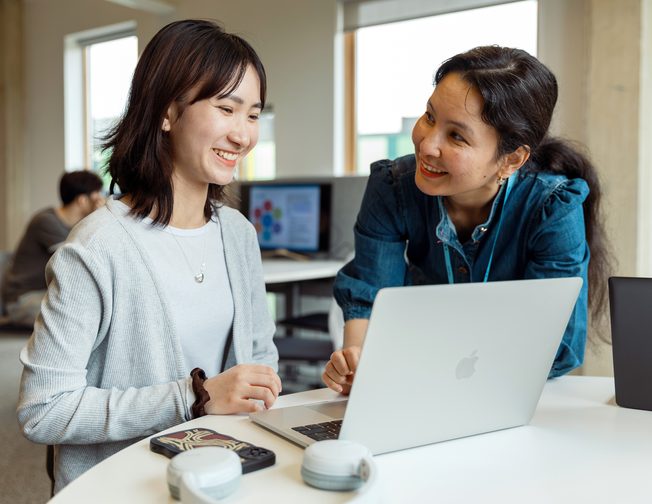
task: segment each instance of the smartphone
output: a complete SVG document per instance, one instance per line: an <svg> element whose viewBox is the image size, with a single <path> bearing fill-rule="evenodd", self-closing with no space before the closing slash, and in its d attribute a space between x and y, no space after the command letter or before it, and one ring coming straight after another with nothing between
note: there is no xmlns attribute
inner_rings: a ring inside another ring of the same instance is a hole
<svg viewBox="0 0 652 504"><path fill-rule="evenodd" d="M150 450L170 458L184 451L209 446L216 446L225 448L235 451L241 459L243 475L275 464L275 453L265 448L253 445L247 442L239 440L227 435L219 433L213 430L201 428L194 428L170 433L150 438Z"/></svg>

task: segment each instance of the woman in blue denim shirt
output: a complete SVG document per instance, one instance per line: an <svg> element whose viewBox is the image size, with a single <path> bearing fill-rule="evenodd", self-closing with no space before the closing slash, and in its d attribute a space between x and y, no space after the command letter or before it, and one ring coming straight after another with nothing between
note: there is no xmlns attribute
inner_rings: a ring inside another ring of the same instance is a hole
<svg viewBox="0 0 652 504"><path fill-rule="evenodd" d="M416 154L374 163L355 228L355 258L339 272L333 291L345 317L344 348L333 354L323 373L324 383L338 392L349 393L375 296L380 288L394 286L580 276L585 281L549 375L560 376L582 364L586 340L588 300L597 314L604 304L607 261L603 229L599 217L600 190L595 169L587 159L566 142L547 135L557 96L557 83L553 73L535 58L521 50L493 46L477 48L447 60L435 74L435 88L412 132Z"/></svg>

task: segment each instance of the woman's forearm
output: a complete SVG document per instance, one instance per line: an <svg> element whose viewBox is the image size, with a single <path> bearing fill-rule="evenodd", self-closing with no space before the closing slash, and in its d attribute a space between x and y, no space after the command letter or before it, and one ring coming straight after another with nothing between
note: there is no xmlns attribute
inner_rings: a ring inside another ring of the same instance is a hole
<svg viewBox="0 0 652 504"><path fill-rule="evenodd" d="M345 323L344 330L344 347L355 346L361 347L364 341L369 321L368 319L350 319Z"/></svg>

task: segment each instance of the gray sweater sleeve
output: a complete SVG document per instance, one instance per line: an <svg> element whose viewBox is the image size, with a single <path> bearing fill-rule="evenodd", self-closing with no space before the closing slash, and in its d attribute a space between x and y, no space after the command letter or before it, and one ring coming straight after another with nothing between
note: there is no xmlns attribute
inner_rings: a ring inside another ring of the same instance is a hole
<svg viewBox="0 0 652 504"><path fill-rule="evenodd" d="M246 249L249 254L248 259L251 290L251 305L253 310L252 323L252 356L255 363L268 365L278 372L278 351L273 342L273 338L275 331L275 325L268 311L265 286L260 251L254 228L248 225L247 244Z"/></svg>
<svg viewBox="0 0 652 504"><path fill-rule="evenodd" d="M188 378L181 378L169 367L169 351L157 347L167 344L163 333L158 342L151 342L156 336L157 323L147 324L158 310L156 300L148 299L149 289L129 294L114 288L116 284L115 272L122 268L121 276L132 273L137 277L142 275L137 270L131 271L127 260L98 263L98 253L79 243L67 244L57 252L48 265L46 273L49 288L32 336L19 356L24 367L18 409L18 419L26 436L32 441L51 444L90 444L124 440L149 435L188 419ZM145 296L142 300L143 308L128 306L140 295Z"/></svg>

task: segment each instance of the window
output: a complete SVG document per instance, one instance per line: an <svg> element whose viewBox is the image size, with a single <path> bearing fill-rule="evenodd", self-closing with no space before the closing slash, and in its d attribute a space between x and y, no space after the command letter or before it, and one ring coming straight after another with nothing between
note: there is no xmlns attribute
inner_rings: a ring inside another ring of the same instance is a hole
<svg viewBox="0 0 652 504"><path fill-rule="evenodd" d="M241 180L251 180L274 179L276 174L275 164L274 116L272 105L266 104L266 108L261 114L259 118L259 135L258 142L254 149L243 159L238 168L238 178Z"/></svg>
<svg viewBox="0 0 652 504"><path fill-rule="evenodd" d="M65 108L66 170L90 169L98 173L105 181L106 189L111 179L104 173L109 153L101 151L102 138L121 116L127 103L131 81L138 57L138 43L133 22L66 36L65 67Z"/></svg>
<svg viewBox="0 0 652 504"><path fill-rule="evenodd" d="M356 62L347 66L355 73L350 80L356 88L347 94L354 99L348 105L354 112L347 139L347 172L368 173L370 163L379 159L396 157L413 152L411 131L415 121L423 112L426 100L431 93L434 73L441 63L450 56L477 46L494 44L521 48L536 56L537 44L537 1L527 0L397 22L359 28L347 36L351 39L355 50L349 52Z"/></svg>
<svg viewBox="0 0 652 504"><path fill-rule="evenodd" d="M101 146L102 138L110 128L114 126L120 118L125 108L128 98L131 81L138 57L137 44L137 36L132 35L112 40L88 44L85 48L87 98L87 113L86 126L87 130L85 143L88 156L88 167L102 175L108 161L108 152L102 153Z"/></svg>

